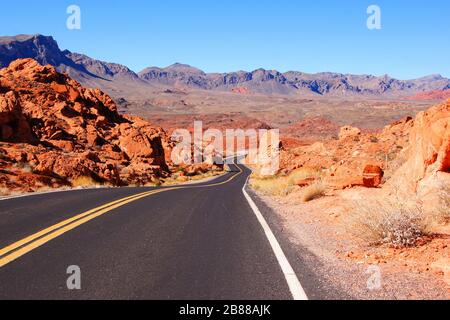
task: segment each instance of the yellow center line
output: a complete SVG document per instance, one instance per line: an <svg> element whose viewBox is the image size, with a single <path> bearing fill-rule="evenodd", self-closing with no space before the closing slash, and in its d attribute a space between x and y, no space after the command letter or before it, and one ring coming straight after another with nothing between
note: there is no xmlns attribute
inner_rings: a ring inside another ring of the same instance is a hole
<svg viewBox="0 0 450 320"><path fill-rule="evenodd" d="M149 194L151 192L147 192L131 196L124 198L111 202L77 215L68 219L51 226L32 235L14 243L0 250L0 256L2 256L9 252L18 248L19 247L44 235L68 224L105 208L128 199L133 198L137 196L145 194Z"/></svg>
<svg viewBox="0 0 450 320"><path fill-rule="evenodd" d="M225 181L218 183L208 185L192 186L183 186L164 189L154 190L130 196L108 203L80 214L51 226L16 242L0 250L0 268L39 247L69 231L89 221L127 204L152 195L172 190L213 187L226 184L234 179L238 176L243 173L243 170L237 166L240 172L234 175Z"/></svg>

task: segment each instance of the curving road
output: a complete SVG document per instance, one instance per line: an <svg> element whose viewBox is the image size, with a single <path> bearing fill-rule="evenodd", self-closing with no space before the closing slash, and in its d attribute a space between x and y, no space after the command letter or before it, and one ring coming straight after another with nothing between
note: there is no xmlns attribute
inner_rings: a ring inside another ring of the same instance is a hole
<svg viewBox="0 0 450 320"><path fill-rule="evenodd" d="M0 299L178 299L292 299L292 295L283 266L268 236L243 193L243 188L250 173L245 167L234 165L231 172L212 181L196 185L158 188L129 188L82 190L35 195L0 201ZM81 273L81 290L69 290L66 283L69 276L67 269L71 265L79 266Z"/></svg>

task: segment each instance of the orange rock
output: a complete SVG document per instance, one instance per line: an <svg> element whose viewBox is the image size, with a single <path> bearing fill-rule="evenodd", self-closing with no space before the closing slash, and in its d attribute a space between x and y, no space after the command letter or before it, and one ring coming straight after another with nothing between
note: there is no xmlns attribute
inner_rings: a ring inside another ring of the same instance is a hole
<svg viewBox="0 0 450 320"><path fill-rule="evenodd" d="M341 128L339 134L339 139L342 140L346 139L347 138L353 138L361 135L361 130L357 128L350 126L345 126Z"/></svg>
<svg viewBox="0 0 450 320"><path fill-rule="evenodd" d="M368 165L364 168L363 175L363 185L370 188L377 187L382 183L382 179L384 175L383 171L379 166L375 165Z"/></svg>
<svg viewBox="0 0 450 320"><path fill-rule="evenodd" d="M310 185L314 183L317 180L314 178L308 178L304 179L297 181L297 186L301 187L305 187Z"/></svg>
<svg viewBox="0 0 450 320"><path fill-rule="evenodd" d="M236 87L231 90L233 93L242 94L249 94L250 92L250 90L248 88L244 87Z"/></svg>
<svg viewBox="0 0 450 320"><path fill-rule="evenodd" d="M170 174L166 159L171 149L171 144L164 130L152 126L142 119L120 115L117 111L117 107L111 98L98 89L87 89L65 75L57 73L53 67L40 65L31 59L13 61L9 67L0 70L0 142L2 174L0 178L0 187L32 190L38 187L33 185L44 181L51 186L68 185L75 179L86 176L97 182L104 182L116 185L139 184L149 183L159 177L164 177ZM14 172L16 182L12 183L8 174Z"/></svg>
<svg viewBox="0 0 450 320"><path fill-rule="evenodd" d="M450 182L450 99L442 104L435 106L424 112L419 113L416 117L409 137L410 145L407 151L407 160L401 168L396 173L391 180L395 184L413 191L417 191L424 195L431 192L441 184Z"/></svg>
<svg viewBox="0 0 450 320"><path fill-rule="evenodd" d="M67 93L68 91L67 87L65 85L56 83L57 82L53 82L53 84L52 82L50 86L55 92L62 93Z"/></svg>

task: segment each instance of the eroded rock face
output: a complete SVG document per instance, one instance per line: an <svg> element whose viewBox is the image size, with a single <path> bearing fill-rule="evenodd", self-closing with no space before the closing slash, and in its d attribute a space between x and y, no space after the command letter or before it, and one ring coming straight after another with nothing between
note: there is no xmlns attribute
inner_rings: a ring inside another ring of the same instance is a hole
<svg viewBox="0 0 450 320"><path fill-rule="evenodd" d="M339 139L342 140L349 138L352 138L357 137L361 135L361 130L355 127L349 126L345 126L341 128L339 134Z"/></svg>
<svg viewBox="0 0 450 320"><path fill-rule="evenodd" d="M416 191L420 194L432 193L434 190L439 189L442 184L446 184L450 185L450 100L445 103L435 106L424 112L419 113L416 117L409 137L410 141L409 148L405 151L408 159L395 175L392 180L392 183L399 184L403 187Z"/></svg>
<svg viewBox="0 0 450 320"><path fill-rule="evenodd" d="M144 184L157 178L168 175L169 171L166 159L169 159L171 144L163 130L151 126L142 119L120 115L115 104L111 98L99 90L83 88L79 83L60 73L50 66L42 66L32 59L25 59L13 61L8 68L0 70L0 185L9 189L24 183L20 180L26 172L29 185L33 186L33 181L47 184L42 177L48 177L51 186L66 184L69 185L79 177L90 177L93 181L109 183L115 185Z"/></svg>
<svg viewBox="0 0 450 320"><path fill-rule="evenodd" d="M399 190L417 193L423 200L434 201L437 193L450 186L450 99L448 101L419 114L414 118L408 117L387 126L379 132L360 132L357 128L345 127L341 130L340 140L327 140L309 145L296 147L282 150L280 160L282 172L286 173L299 168L308 168L322 173L324 183L331 188L338 189L346 188L355 186L378 187L383 185L384 180L388 181L386 190ZM432 203L428 207L433 208Z"/></svg>

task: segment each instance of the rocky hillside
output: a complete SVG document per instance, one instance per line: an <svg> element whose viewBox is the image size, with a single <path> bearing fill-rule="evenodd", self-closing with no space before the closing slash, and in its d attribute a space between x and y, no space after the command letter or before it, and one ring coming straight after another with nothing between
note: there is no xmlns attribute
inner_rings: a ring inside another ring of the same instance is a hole
<svg viewBox="0 0 450 320"><path fill-rule="evenodd" d="M170 155L170 144L163 129L153 127L141 119L120 115L115 104L111 98L98 89L86 89L66 75L58 73L51 65L43 66L33 59L23 59L12 62L9 67L0 70L0 188L11 190L27 187L31 191L44 186L55 187L65 185L76 185L79 179L114 185L145 184L155 182L158 178L170 175L167 159Z"/></svg>
<svg viewBox="0 0 450 320"><path fill-rule="evenodd" d="M0 68L6 67L13 61L17 59L32 58L42 65L53 65L58 71L67 73L74 79L78 81L86 80L90 78L108 80L118 80L122 79L135 80L140 79L133 71L122 65L104 62L90 58L84 55L71 52L67 50L62 51L55 40L51 37L39 35L20 35L13 37L0 37Z"/></svg>
<svg viewBox="0 0 450 320"><path fill-rule="evenodd" d="M274 70L257 69L251 72L243 71L219 74L208 74L198 69L183 64L176 64L165 68L148 68L139 73L140 77L152 83L183 86L206 90L212 90L233 91L237 88L246 88L248 92L267 94L283 94L287 95L300 94L312 94L322 96L348 96L357 95L377 97L399 97L430 90L450 88L450 80L438 75L434 75L418 79L404 81L385 76L377 77L369 75L353 75L333 73L326 73L310 74L299 72L290 72L284 73Z"/></svg>
<svg viewBox="0 0 450 320"><path fill-rule="evenodd" d="M33 58L43 65L50 64L86 86L101 88L116 98L141 96L153 88L169 87L188 88L204 90L214 90L232 92L244 87L246 93L293 95L298 94L316 96L346 97L351 96L392 98L412 96L426 91L450 89L450 80L439 75L434 75L412 80L397 80L386 75L379 77L368 75L355 75L332 73L309 74L293 71L284 73L274 70L258 69L250 72L244 71L225 73L206 73L196 68L178 63L165 68L152 67L142 70L138 75L125 66L118 64L105 62L93 59L85 55L61 50L53 38L39 35L21 35L12 37L0 37L0 67L6 67L13 61L20 58Z"/></svg>
<svg viewBox="0 0 450 320"><path fill-rule="evenodd" d="M439 90L429 91L421 93L419 93L413 96L408 98L409 100L416 101L422 101L437 100L435 101L450 99L450 89L445 89L447 90Z"/></svg>
<svg viewBox="0 0 450 320"><path fill-rule="evenodd" d="M281 153L281 164L282 172L287 173L300 168L320 172L323 180L330 188L341 189L356 186L378 186L386 181L390 182L394 188L405 190L416 191L422 195L431 194L445 185L450 186L450 100L433 107L424 112L420 112L415 119L408 117L387 126L380 132L363 132L357 128L347 126L340 128L339 139L328 139L305 146L286 148Z"/></svg>

